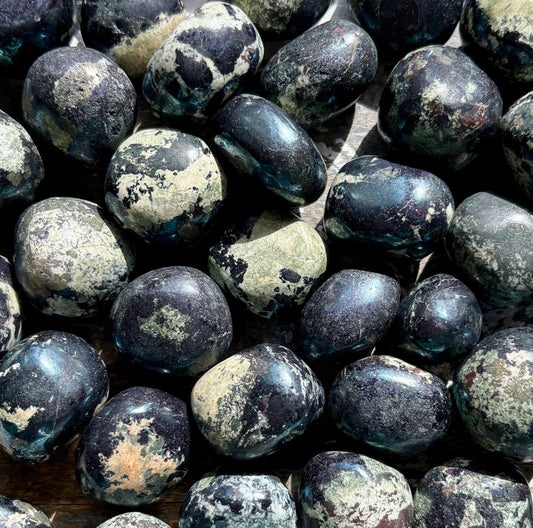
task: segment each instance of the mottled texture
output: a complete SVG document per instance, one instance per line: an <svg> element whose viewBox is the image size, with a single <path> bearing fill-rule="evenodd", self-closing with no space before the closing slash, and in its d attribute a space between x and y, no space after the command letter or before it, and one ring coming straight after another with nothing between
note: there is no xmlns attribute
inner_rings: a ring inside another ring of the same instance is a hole
<svg viewBox="0 0 533 528"><path fill-rule="evenodd" d="M444 382L434 375L394 357L374 355L357 361L344 368L336 377L331 387L328 401L331 417L339 429L356 440L388 453L406 456L415 455L427 450L433 443L445 435L450 424L452 407L450 395Z"/></svg>
<svg viewBox="0 0 533 528"><path fill-rule="evenodd" d="M453 393L464 424L475 441L489 451L497 453L518 461L532 462L533 458L533 329L526 327L501 330L482 340L465 360L456 374L453 389Z"/></svg>
<svg viewBox="0 0 533 528"><path fill-rule="evenodd" d="M124 141L112 157L105 180L105 198L107 206L120 225L150 242L170 244L185 248L205 237L214 226L226 195L226 180L215 158L204 141L197 137L169 129L156 128L140 130Z"/></svg>
<svg viewBox="0 0 533 528"><path fill-rule="evenodd" d="M134 253L114 224L106 218L102 209L92 202L74 198L53 197L39 202L29 207L19 218L15 232L14 270L24 292L35 306L44 313L50 315L54 314L69 317L82 317L96 314L109 302L113 300L122 288L127 284L134 262Z"/></svg>
<svg viewBox="0 0 533 528"><path fill-rule="evenodd" d="M324 391L319 381L309 367L289 349L277 344L261 344L235 354L208 370L196 383L191 394L192 413L201 432L217 452L236 459L245 460L263 456L277 450L283 445L304 432L321 413L324 403Z"/></svg>
<svg viewBox="0 0 533 528"><path fill-rule="evenodd" d="M417 284L401 302L397 318L401 347L411 352L435 362L440 362L454 360L468 353L478 341L482 330L482 312L475 296L467 286L453 276L441 273L430 277Z"/></svg>
<svg viewBox="0 0 533 528"><path fill-rule="evenodd" d="M139 512L127 512L115 516L101 524L96 528L170 528L167 524L155 517Z"/></svg>
<svg viewBox="0 0 533 528"><path fill-rule="evenodd" d="M421 258L429 254L445 236L454 211L454 201L450 189L440 178L428 172L390 162L383 159L370 156L363 156L354 159L342 167L332 183L327 197L324 218L324 223L327 234L335 240L344 240L410 257Z"/></svg>
<svg viewBox="0 0 533 528"><path fill-rule="evenodd" d="M378 62L377 52L373 41L365 31L355 24L347 20L332 20L309 30L284 46L271 58L263 70L261 77L261 84L268 99L275 103L304 127L310 127L318 125L352 105L373 79L376 73Z"/></svg>
<svg viewBox="0 0 533 528"><path fill-rule="evenodd" d="M150 106L165 119L173 121L183 117L202 120L214 113L219 107L241 89L243 84L255 74L263 58L263 43L255 27L245 13L238 8L222 2L208 2L184 19L154 54L149 62L143 83L143 93Z"/></svg>
<svg viewBox="0 0 533 528"><path fill-rule="evenodd" d="M488 193L480 192L465 199L457 208L445 240L448 255L464 276L464 280L481 299L500 307L507 307L530 303L533 295L533 249L530 242L533 236L533 215L528 211L507 200Z"/></svg>
<svg viewBox="0 0 533 528"><path fill-rule="evenodd" d="M269 318L286 308L302 305L312 289L327 268L327 254L323 241L313 227L291 214L274 210L267 210L259 216L251 217L241 225L228 227L219 241L211 247L208 262L209 274L222 288L246 306L248 310L265 318Z"/></svg>
<svg viewBox="0 0 533 528"><path fill-rule="evenodd" d="M218 475L205 477L193 484L185 498L180 513L179 528L210 528L215 526L219 528L298 528L295 502L288 490L277 477L266 475L246 475Z"/></svg>
<svg viewBox="0 0 533 528"><path fill-rule="evenodd" d="M0 496L0 523L3 528L52 528L52 523L45 514L41 510L26 502L4 496Z"/></svg>
<svg viewBox="0 0 533 528"><path fill-rule="evenodd" d="M105 365L95 350L81 338L69 333L54 331L42 331L25 339L5 355L0 362L0 445L14 458L32 463L44 462L57 449L73 438L89 420L98 407L104 403L108 395L109 383Z"/></svg>
<svg viewBox="0 0 533 528"><path fill-rule="evenodd" d="M442 170L442 167L457 170L464 168L486 148L497 132L502 112L502 100L496 84L461 50L446 46L430 45L411 52L395 65L387 81L379 102L378 119L378 130L387 144L424 162L428 162Z"/></svg>
<svg viewBox="0 0 533 528"><path fill-rule="evenodd" d="M298 509L302 528L353 528L360 526L366 528L411 528L413 515L413 506L411 493L408 482L402 474L393 468L369 457L349 452L335 451L326 451L318 454L309 461L304 468L299 494Z"/></svg>
<svg viewBox="0 0 533 528"><path fill-rule="evenodd" d="M384 335L395 317L400 301L400 286L396 279L380 274L362 270L346 269L332 275L310 298L301 312L299 327L302 353L307 359L321 363L328 363L348 359L363 350L373 347Z"/></svg>
<svg viewBox="0 0 533 528"><path fill-rule="evenodd" d="M130 77L137 78L144 74L148 63L151 57L168 36L184 18L186 14L182 0L83 0L81 8L81 30L84 41L87 46L103 52L119 64Z"/></svg>
<svg viewBox="0 0 533 528"><path fill-rule="evenodd" d="M23 115L26 122L53 148L68 159L86 166L94 166L106 164L113 152L133 129L136 111L136 92L126 73L107 57L98 51L80 46L58 48L46 53L34 62L25 79L22 100Z"/></svg>
<svg viewBox="0 0 533 528"><path fill-rule="evenodd" d="M0 356L2 356L15 345L19 342L22 332L22 318L20 300L14 287L13 282L10 263L5 257L0 256Z"/></svg>
<svg viewBox="0 0 533 528"><path fill-rule="evenodd" d="M217 284L205 273L191 267L177 266L153 270L142 275L126 286L117 297L110 312L111 332L116 346L122 354L142 366L163 374L178 375L196 375L217 363L228 349L232 338L232 319L226 299Z"/></svg>
<svg viewBox="0 0 533 528"><path fill-rule="evenodd" d="M190 432L186 406L183 401L161 390L143 387L132 387L121 392L110 400L93 418L81 437L76 453L76 476L83 492L99 500L116 505L132 507L152 503L158 500L184 478L189 464Z"/></svg>
<svg viewBox="0 0 533 528"><path fill-rule="evenodd" d="M322 195L327 183L326 166L317 148L308 134L279 107L259 96L246 94L233 98L217 115L219 131L214 140L218 148L236 170L246 177L256 179L272 194L287 206L300 206L307 205L315 201Z"/></svg>

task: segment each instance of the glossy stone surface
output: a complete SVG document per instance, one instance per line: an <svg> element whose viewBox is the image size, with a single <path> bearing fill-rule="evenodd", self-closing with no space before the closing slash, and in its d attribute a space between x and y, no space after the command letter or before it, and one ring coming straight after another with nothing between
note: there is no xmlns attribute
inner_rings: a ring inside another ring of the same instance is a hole
<svg viewBox="0 0 533 528"><path fill-rule="evenodd" d="M324 391L318 379L308 366L290 350L278 344L260 344L231 356L208 370L196 383L191 394L192 413L201 432L217 452L238 460L254 459L269 454L304 432L321 413L324 405Z"/></svg>
<svg viewBox="0 0 533 528"><path fill-rule="evenodd" d="M0 256L0 356L3 356L5 352L14 347L20 340L22 332L22 318L20 301L17 293L14 287L10 263L5 257Z"/></svg>
<svg viewBox="0 0 533 528"><path fill-rule="evenodd" d="M327 255L324 243L312 226L289 213L272 210L267 210L258 216L250 217L244 224L228 227L219 241L210 248L208 264L210 276L227 292L247 307L252 313L269 318L286 308L293 308L303 304L312 287L320 278L327 268Z"/></svg>
<svg viewBox="0 0 533 528"><path fill-rule="evenodd" d="M376 73L378 62L377 52L373 41L365 31L355 24L347 20L332 20L307 31L302 35L283 46L267 63L261 74L261 84L268 99L278 105L288 114L304 127L309 127L318 125L352 105L373 79Z"/></svg>
<svg viewBox="0 0 533 528"><path fill-rule="evenodd" d="M0 360L0 445L14 458L32 463L45 462L53 452L72 438L89 420L97 408L103 404L108 396L109 382L105 365L95 350L81 338L65 332L51 331L42 331L23 340Z"/></svg>
<svg viewBox="0 0 533 528"><path fill-rule="evenodd" d="M139 512L127 512L115 516L102 523L96 528L169 528L169 525L155 517Z"/></svg>
<svg viewBox="0 0 533 528"><path fill-rule="evenodd" d="M434 468L427 472L419 484L414 496L414 508L415 517L414 528L460 528L464 526L482 526L488 528L530 528L533 524L530 493L527 484L502 473L493 474L467 460L459 459Z"/></svg>
<svg viewBox="0 0 533 528"><path fill-rule="evenodd" d="M327 181L326 166L316 146L306 131L276 105L259 96L244 94L234 98L218 113L217 118L220 130L215 137L215 143L220 151L237 171L243 175L257 180L272 194L287 206L300 206L307 205L317 200L323 192Z"/></svg>
<svg viewBox="0 0 533 528"><path fill-rule="evenodd" d="M400 301L400 285L395 279L381 274L361 270L345 269L334 274L315 291L302 310L299 323L299 330L301 342L301 351L305 358L314 361L328 363L350 358L362 350L371 348L383 337L395 317Z"/></svg>
<svg viewBox="0 0 533 528"><path fill-rule="evenodd" d="M451 275L441 273L430 277L417 284L402 301L398 314L398 324L402 348L435 362L440 362L454 360L467 354L479 340L482 328L482 312L477 300L471 290L463 283Z"/></svg>
<svg viewBox="0 0 533 528"><path fill-rule="evenodd" d="M376 43L380 51L393 56L402 56L415 49L430 44L443 44L448 40L459 20L463 0L349 0L349 5L356 21L369 33Z"/></svg>
<svg viewBox="0 0 533 528"><path fill-rule="evenodd" d="M205 477L193 484L185 498L180 513L179 528L209 528L215 526L238 528L297 528L298 524L294 500L289 491L278 478L270 475L245 475L218 475Z"/></svg>
<svg viewBox="0 0 533 528"><path fill-rule="evenodd" d="M193 13L187 16L169 36L151 58L143 82L143 93L150 106L166 120L174 121L184 117L202 120L208 117L241 89L243 84L255 74L263 58L263 43L255 27L245 13L237 7L221 2L207 2Z"/></svg>
<svg viewBox="0 0 533 528"><path fill-rule="evenodd" d="M499 307L507 307L530 303L533 293L533 249L529 242L533 236L533 215L511 202L492 194L480 192L465 199L457 208L445 240L448 256L464 275L465 281L479 297Z"/></svg>
<svg viewBox="0 0 533 528"><path fill-rule="evenodd" d="M481 341L463 363L456 374L453 387L453 393L464 424L475 441L489 451L497 453L518 461L530 462L533 458L533 329L525 327L504 329L489 336Z"/></svg>
<svg viewBox="0 0 533 528"><path fill-rule="evenodd" d="M411 528L413 516L412 497L408 482L400 472L381 462L366 456L344 451L326 451L314 456L304 467L299 493L298 509L302 528L325 528L331 526L338 528L351 528L357 526L368 528Z"/></svg>
<svg viewBox="0 0 533 528"><path fill-rule="evenodd" d="M331 387L329 397L329 408L332 419L339 429L356 440L388 453L404 456L415 455L425 451L436 441L444 436L450 424L452 407L450 394L444 382L434 375L394 357L384 355L380 356L374 355L354 362L346 367L338 374Z"/></svg>
<svg viewBox="0 0 533 528"><path fill-rule="evenodd" d="M48 315L60 315L68 317L82 317L96 314L109 302L113 300L119 292L127 283L135 261L133 250L124 239L117 226L105 217L103 210L92 202L74 198L52 197L30 206L20 217L15 231L14 248L14 267L17 278L25 294L38 309Z"/></svg>
<svg viewBox="0 0 533 528"><path fill-rule="evenodd" d="M58 48L46 53L36 60L29 70L24 85L22 103L24 119L45 141L66 158L87 166L95 166L107 163L111 155L119 145L132 131L136 115L136 95L134 87L125 72L114 62L98 51L80 46Z"/></svg>
<svg viewBox="0 0 533 528"><path fill-rule="evenodd" d="M197 137L169 129L156 128L140 130L124 141L112 157L105 180L105 198L107 206L120 225L152 243L170 244L185 248L197 242L212 229L226 196L226 180L213 154L204 141Z"/></svg>
<svg viewBox="0 0 533 528"><path fill-rule="evenodd" d="M81 7L81 19L80 23L82 35L86 46L103 52L119 64L130 77L135 78L141 77L145 73L147 65L151 57L168 36L184 18L186 14L182 0L158 0L154 1L136 0L83 0Z"/></svg>
<svg viewBox="0 0 533 528"><path fill-rule="evenodd" d="M44 176L44 167L39 153L32 139L25 129L14 119L0 110L0 208L13 204L20 204L25 205L31 203L34 199L37 188Z"/></svg>
<svg viewBox="0 0 533 528"><path fill-rule="evenodd" d="M111 399L91 421L81 437L76 453L76 476L83 492L99 500L116 505L132 507L152 503L158 500L184 478L189 464L190 432L186 406L183 401L161 390L143 387L132 387L121 392Z"/></svg>
<svg viewBox="0 0 533 528"><path fill-rule="evenodd" d="M455 171L464 168L484 150L497 132L502 112L502 100L496 84L461 50L446 46L430 45L411 52L395 65L387 81L380 100L378 114L378 129L385 142L394 148L441 169L444 167Z"/></svg>
<svg viewBox="0 0 533 528"><path fill-rule="evenodd" d="M226 299L217 284L206 274L196 269L182 266L154 269L140 276L126 286L117 297L110 312L111 332L116 346L123 355L142 366L162 374L177 375L196 375L217 363L229 347L232 337L232 319Z"/></svg>
<svg viewBox="0 0 533 528"><path fill-rule="evenodd" d="M438 177L428 172L394 163L371 156L363 156L354 159L343 166L332 183L327 197L324 218L324 223L327 234L335 240L344 240L410 257L421 258L430 253L445 236L454 211L453 197L447 185Z"/></svg>
<svg viewBox="0 0 533 528"><path fill-rule="evenodd" d="M52 528L52 524L48 517L41 510L30 504L24 501L3 496L0 496L0 524L6 528Z"/></svg>

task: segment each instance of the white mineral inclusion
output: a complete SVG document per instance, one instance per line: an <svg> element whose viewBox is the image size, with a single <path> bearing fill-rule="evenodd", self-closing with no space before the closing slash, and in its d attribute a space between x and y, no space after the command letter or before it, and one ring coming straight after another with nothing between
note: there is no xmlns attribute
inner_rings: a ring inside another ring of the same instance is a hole
<svg viewBox="0 0 533 528"><path fill-rule="evenodd" d="M96 528L169 528L169 525L157 518L140 512L128 512L126 513L120 514L105 521Z"/></svg>

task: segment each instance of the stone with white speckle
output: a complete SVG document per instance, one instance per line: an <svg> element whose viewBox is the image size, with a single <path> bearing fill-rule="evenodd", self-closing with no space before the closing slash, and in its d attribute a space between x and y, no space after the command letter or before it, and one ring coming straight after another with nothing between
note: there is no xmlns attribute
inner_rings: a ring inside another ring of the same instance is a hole
<svg viewBox="0 0 533 528"><path fill-rule="evenodd" d="M20 340L22 332L22 317L20 300L14 287L10 263L5 257L0 256L0 356L15 346Z"/></svg>
<svg viewBox="0 0 533 528"><path fill-rule="evenodd" d="M4 528L53 528L51 522L44 512L27 502L20 500L4 496L0 496L0 525Z"/></svg>
<svg viewBox="0 0 533 528"><path fill-rule="evenodd" d="M96 528L169 528L169 525L155 517L139 512L127 512L115 516L102 523Z"/></svg>

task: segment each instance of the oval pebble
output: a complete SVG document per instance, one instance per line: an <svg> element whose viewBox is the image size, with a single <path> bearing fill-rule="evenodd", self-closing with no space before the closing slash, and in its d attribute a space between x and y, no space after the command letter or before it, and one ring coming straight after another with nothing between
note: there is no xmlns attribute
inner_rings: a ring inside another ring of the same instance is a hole
<svg viewBox="0 0 533 528"><path fill-rule="evenodd" d="M14 287L10 263L5 257L0 256L0 357L2 356L19 342L22 334L22 317L20 300Z"/></svg>
<svg viewBox="0 0 533 528"><path fill-rule="evenodd" d="M0 496L0 524L6 528L52 528L52 524L50 520L43 511L29 503L21 500L4 496Z"/></svg>
<svg viewBox="0 0 533 528"><path fill-rule="evenodd" d="M169 525L155 517L139 512L127 512L114 516L101 524L96 528L169 528Z"/></svg>

